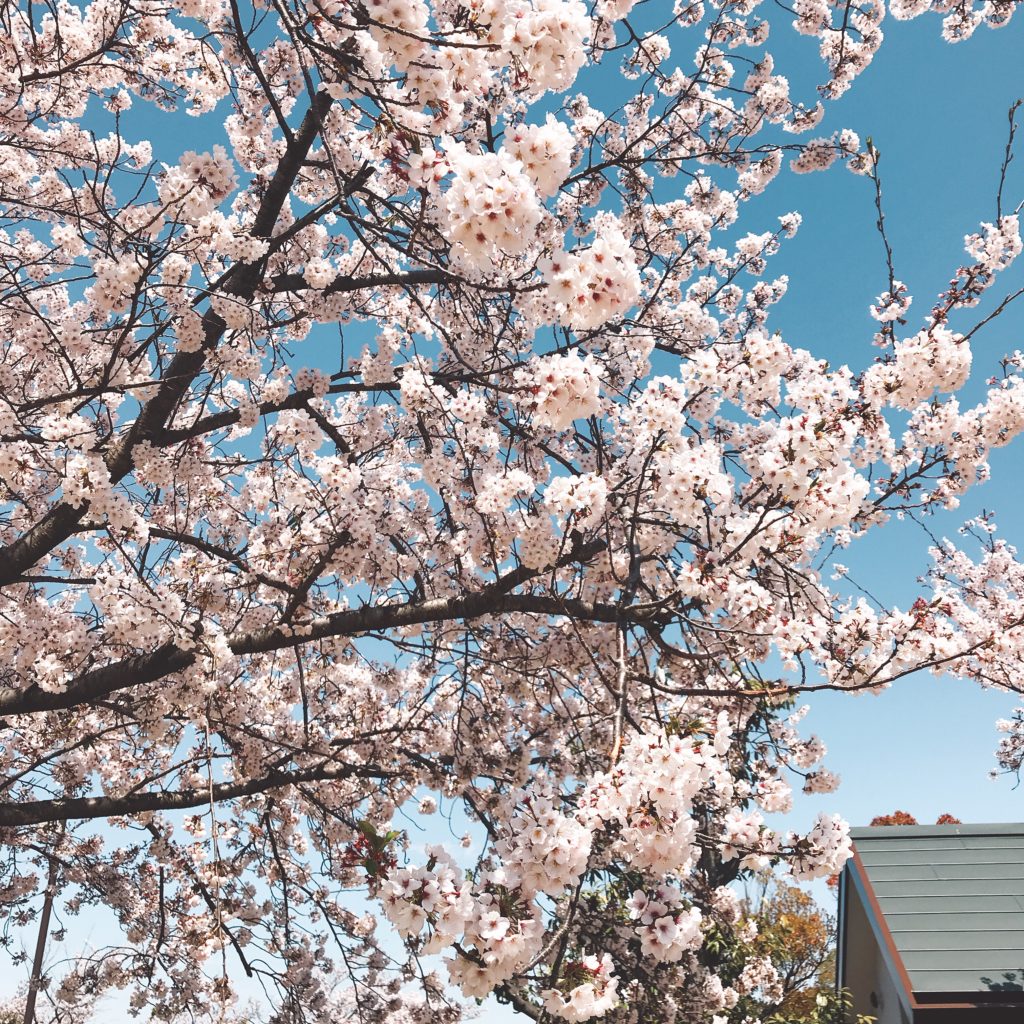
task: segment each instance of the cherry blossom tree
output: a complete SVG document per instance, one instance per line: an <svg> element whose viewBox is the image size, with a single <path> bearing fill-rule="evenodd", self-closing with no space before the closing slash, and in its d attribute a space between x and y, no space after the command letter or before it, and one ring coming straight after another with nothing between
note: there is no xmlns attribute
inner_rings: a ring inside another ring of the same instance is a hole
<svg viewBox="0 0 1024 1024"><path fill-rule="evenodd" d="M848 90L882 43L883 0L795 0L791 11L752 0L635 4L628 0L32 0L0 13L0 482L0 890L8 940L35 926L41 941L77 914L109 914L120 936L33 974L24 1016L79 1021L109 992L157 1020L457 1021L467 1000L494 995L534 1020L737 1021L769 1001L780 975L744 918L733 881L773 864L797 881L834 874L850 849L845 823L823 815L805 835L768 826L763 815L788 811L794 782L812 793L834 788L821 741L801 734L798 694L820 688L876 692L923 668L1023 691L1024 568L979 519L980 550L936 542L932 573L910 611L882 610L846 592L833 554L901 512L949 508L987 472L987 455L1024 429L1022 356L1012 354L980 405L961 407L976 326L960 323L1022 251L1016 210L1003 191L938 303L914 323L891 253L875 307L877 358L861 373L832 368L767 327L787 280L765 276L772 256L801 225L797 212L742 234L739 215L787 164L800 173L845 163L882 202L877 150L850 131L814 138L828 103ZM892 18L936 15L951 42L1011 20L1013 0L889 0ZM822 88L801 101L766 49L770 6L774 33L798 33L822 55ZM457 807L467 825L465 842L414 845L411 824ZM1019 727L1007 722L1006 765L1020 764Z"/></svg>

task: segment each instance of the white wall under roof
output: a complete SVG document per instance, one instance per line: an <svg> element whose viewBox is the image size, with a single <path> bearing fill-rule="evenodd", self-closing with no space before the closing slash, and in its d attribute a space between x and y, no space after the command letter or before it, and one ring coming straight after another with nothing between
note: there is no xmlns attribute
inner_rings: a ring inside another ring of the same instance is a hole
<svg viewBox="0 0 1024 1024"><path fill-rule="evenodd" d="M853 1013L874 1016L879 1024L910 1024L910 1019L901 1004L896 983L877 943L861 898L855 886L846 878L843 883L845 887L843 912L845 917L841 985L850 990L853 1000Z"/></svg>

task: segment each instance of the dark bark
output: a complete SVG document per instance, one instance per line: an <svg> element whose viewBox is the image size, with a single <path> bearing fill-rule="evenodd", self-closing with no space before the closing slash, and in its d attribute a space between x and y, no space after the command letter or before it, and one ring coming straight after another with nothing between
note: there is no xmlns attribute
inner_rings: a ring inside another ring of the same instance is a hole
<svg viewBox="0 0 1024 1024"><path fill-rule="evenodd" d="M322 639L384 631L415 624L465 620L515 612L547 616L570 616L581 621L609 623L622 622L659 622L661 609L641 606L626 607L546 594L513 594L508 591L540 575L532 570L522 568L512 571L481 590L464 596L395 605L377 605L338 612L309 624L308 631L299 634L290 626L278 626L232 638L228 643L235 656L267 653ZM60 691L47 691L36 686L0 693L0 716L5 717L67 709L182 671L196 662L197 654L167 643L152 653L124 659L83 673ZM559 565L588 561L605 549L604 541L595 541L564 556Z"/></svg>
<svg viewBox="0 0 1024 1024"><path fill-rule="evenodd" d="M226 328L225 321L210 309L203 316L204 342L200 351L174 354L157 392L143 407L129 429L111 450L105 459L112 483L117 483L133 469L134 449L140 442L156 438L205 364L206 353L217 346ZM42 558L73 535L88 512L88 502L75 507L61 501L49 510L43 518L7 546L0 548L0 586L9 585ZM269 238L332 101L327 93L318 93L278 166L260 205L251 230L252 237ZM262 260L238 266L225 280L223 291L248 300L254 296L264 273Z"/></svg>
<svg viewBox="0 0 1024 1024"><path fill-rule="evenodd" d="M9 827L101 818L169 810L179 810L232 800L294 785L319 782L356 776L373 778L386 777L387 772L361 765L341 765L329 763L306 769L273 772L259 778L243 782L215 784L212 788L141 792L119 797L107 796L68 798L23 802L14 804L0 803L0 827Z"/></svg>

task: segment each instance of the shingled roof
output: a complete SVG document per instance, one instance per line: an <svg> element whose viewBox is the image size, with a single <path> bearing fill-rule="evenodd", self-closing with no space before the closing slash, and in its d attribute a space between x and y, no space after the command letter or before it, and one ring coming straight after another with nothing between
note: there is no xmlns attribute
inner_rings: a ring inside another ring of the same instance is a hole
<svg viewBox="0 0 1024 1024"><path fill-rule="evenodd" d="M852 830L855 855L844 873L841 901L861 905L891 973L903 991L906 1016L916 1022L955 1018L954 1010L975 1007L970 1020L1008 1019L1024 1022L1024 824L997 824L860 828ZM848 936L840 936L840 979L846 978L850 950ZM991 1016L980 1008L1013 1007ZM841 914L845 931L848 914Z"/></svg>

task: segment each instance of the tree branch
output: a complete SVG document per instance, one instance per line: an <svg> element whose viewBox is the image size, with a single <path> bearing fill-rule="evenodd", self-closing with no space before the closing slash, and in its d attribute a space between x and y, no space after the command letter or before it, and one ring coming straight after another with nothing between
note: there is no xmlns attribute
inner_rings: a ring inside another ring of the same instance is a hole
<svg viewBox="0 0 1024 1024"><path fill-rule="evenodd" d="M15 803L0 803L0 827L24 826L52 822L103 818L166 810L180 810L207 804L211 801L211 788L171 791L155 791L116 797L111 796L66 798ZM212 799L218 803L293 785L352 777L381 778L389 773L361 765L332 765L325 763L318 766L300 770L272 772L263 777L242 782L216 784L212 788Z"/></svg>
<svg viewBox="0 0 1024 1024"><path fill-rule="evenodd" d="M105 458L111 482L116 483L131 471L134 465L133 455L136 444L155 437L166 423L205 363L206 353L216 347L226 328L225 321L210 308L203 316L204 340L201 349L193 352L175 352L156 394L143 407L129 429ZM0 548L0 587L11 583L55 547L71 537L89 509L88 501L75 506L62 501L50 509L42 519L7 546ZM269 238L285 202L332 101L328 93L318 93L293 140L279 163L258 210L250 232L255 238ZM246 299L252 299L263 273L262 260L243 265L224 286L224 291Z"/></svg>
<svg viewBox="0 0 1024 1024"><path fill-rule="evenodd" d="M613 604L595 603L558 595L511 594L512 589L543 574L520 566L479 591L455 597L394 605L377 605L341 611L301 626L275 626L230 638L229 647L236 656L266 653L322 639L390 630L410 625L470 619L503 613L520 612L533 615L570 616L587 621L611 623L619 621L656 622L665 614L658 606L635 605L621 610ZM199 655L169 642L151 653L126 658L83 673L60 691L45 690L36 685L20 690L10 689L0 695L0 716L4 717L66 709L179 672L194 664ZM602 539L570 551L558 562L559 566L588 561L607 547Z"/></svg>

